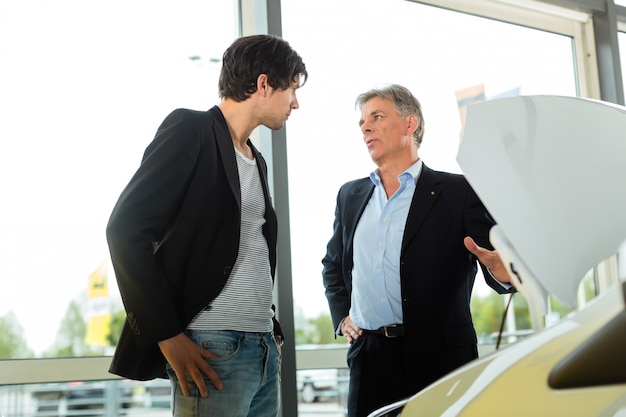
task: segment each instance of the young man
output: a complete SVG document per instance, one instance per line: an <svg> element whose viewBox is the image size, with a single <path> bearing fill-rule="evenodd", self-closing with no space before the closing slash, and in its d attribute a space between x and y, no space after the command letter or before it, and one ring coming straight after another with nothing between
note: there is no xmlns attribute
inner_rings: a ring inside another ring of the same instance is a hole
<svg viewBox="0 0 626 417"><path fill-rule="evenodd" d="M274 317L272 290L276 259L276 217L270 201L266 162L248 138L257 125L280 130L298 103L295 92L306 81L307 71L301 57L283 40L275 36L257 35L238 39L225 51L219 83L220 104L205 112L180 109L173 111L163 122L145 152L140 167L121 194L107 226L107 236L112 262L127 314L127 318L111 366L111 372L132 379L145 380L168 375L173 387L174 416L276 416L279 408L280 327Z"/></svg>
<svg viewBox="0 0 626 417"><path fill-rule="evenodd" d="M360 125L364 142L377 169L368 177L347 183L339 190L333 234L323 261L323 279L335 329L351 343L348 353L350 376L348 405L349 417L365 416L378 408L410 396L455 368L477 357L477 341L470 313L469 300L477 269L476 260L481 261L489 285L499 292L507 292L511 285L498 283L493 277L505 283L511 281L497 253L476 245L472 237L481 245L489 248L488 231L494 223L463 176L430 170L417 155L424 131L424 122L420 104L407 88L397 85L371 90L357 97L357 105L361 111Z"/></svg>

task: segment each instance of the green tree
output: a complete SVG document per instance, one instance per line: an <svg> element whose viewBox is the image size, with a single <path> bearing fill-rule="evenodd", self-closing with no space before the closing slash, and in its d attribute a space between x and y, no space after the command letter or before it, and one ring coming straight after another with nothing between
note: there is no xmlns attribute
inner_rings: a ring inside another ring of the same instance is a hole
<svg viewBox="0 0 626 417"><path fill-rule="evenodd" d="M0 358L4 359L15 358L29 358L34 357L33 351L29 348L24 336L23 328L12 311L10 311L4 316L0 317Z"/></svg>
<svg viewBox="0 0 626 417"><path fill-rule="evenodd" d="M597 295L595 286L595 282L593 274L591 272L582 280L581 284L584 298L587 302L593 299ZM561 302L551 295L550 296L550 308L553 313L557 313L561 319L566 316L576 309Z"/></svg>
<svg viewBox="0 0 626 417"><path fill-rule="evenodd" d="M473 296L471 300L471 309L473 317L474 327L479 338L487 338L493 333L499 331L502 323L505 306L509 299L510 295L504 295L493 293L486 296ZM531 329L530 318L526 301L520 293L515 293L512 301L514 311L516 330Z"/></svg>
<svg viewBox="0 0 626 417"><path fill-rule="evenodd" d="M336 338L333 329L332 319L329 314L323 313L314 318L300 319L296 329L296 344L342 344L346 343L345 338L341 337Z"/></svg>
<svg viewBox="0 0 626 417"><path fill-rule="evenodd" d="M515 293L513 296L514 309L516 328L518 330L523 330L532 329L532 325L530 319L530 315L527 302L525 298L520 293Z"/></svg>
<svg viewBox="0 0 626 417"><path fill-rule="evenodd" d="M330 344L337 343L342 344L347 342L344 337L335 337L332 320L329 314L321 314L317 317L309 320L313 330L311 333L311 343L320 344Z"/></svg>
<svg viewBox="0 0 626 417"><path fill-rule="evenodd" d="M103 348L96 348L90 347L85 344L85 338L87 330L87 323L85 319L86 316L83 305L77 300L72 300L68 306L64 317L62 320L53 345L48 351L44 352L44 356L49 357L69 357L103 355Z"/></svg>
<svg viewBox="0 0 626 417"><path fill-rule="evenodd" d="M486 296L480 296L474 295L471 299L470 305L472 313L474 326L479 337L487 337L493 332L498 331L504 309L504 299L500 294L493 293Z"/></svg>
<svg viewBox="0 0 626 417"><path fill-rule="evenodd" d="M110 332L106 338L110 345L111 346L116 346L119 340L124 323L126 319L126 314L125 310L121 309L111 314L110 328Z"/></svg>

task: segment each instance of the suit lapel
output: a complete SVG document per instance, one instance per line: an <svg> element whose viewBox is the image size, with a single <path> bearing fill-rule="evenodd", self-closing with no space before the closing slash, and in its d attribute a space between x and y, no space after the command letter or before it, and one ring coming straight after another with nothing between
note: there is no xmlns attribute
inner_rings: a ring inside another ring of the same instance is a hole
<svg viewBox="0 0 626 417"><path fill-rule="evenodd" d="M266 224L269 227L268 232L268 239L275 239L274 237L277 232L276 222L277 223L276 213L272 203L271 193L269 188L267 166L261 154L252 143L249 139L248 143L256 160L265 199L265 217L267 221Z"/></svg>
<svg viewBox="0 0 626 417"><path fill-rule="evenodd" d="M418 180L409 211L402 245L402 251L412 239L419 229L431 208L438 198L441 191L441 185L436 173L425 165L423 165L422 171Z"/></svg>
<svg viewBox="0 0 626 417"><path fill-rule="evenodd" d="M248 141L248 146L250 147L253 154L254 158L257 162L256 164L260 174L260 178L262 185L265 198L266 207L271 207L271 198L269 190L268 179L267 166L261 161L260 153L252 143L249 139Z"/></svg>
<svg viewBox="0 0 626 417"><path fill-rule="evenodd" d="M346 214L344 220L348 234L348 240L346 243L347 250L349 255L348 259L352 259L353 247L353 240L356 227L365 208L370 199L374 189L374 185L369 178L366 178L353 190L350 196L346 200Z"/></svg>
<svg viewBox="0 0 626 417"><path fill-rule="evenodd" d="M216 122L213 126L218 147L225 170L228 182L239 207L241 207L241 201L239 177L234 147L227 125L222 113L216 105L208 111Z"/></svg>

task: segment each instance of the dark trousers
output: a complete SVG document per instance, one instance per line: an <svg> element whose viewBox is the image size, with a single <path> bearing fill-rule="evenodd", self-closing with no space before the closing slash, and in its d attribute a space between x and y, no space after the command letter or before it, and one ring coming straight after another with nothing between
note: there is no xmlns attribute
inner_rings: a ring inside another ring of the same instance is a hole
<svg viewBox="0 0 626 417"><path fill-rule="evenodd" d="M348 351L347 359L350 370L350 379L348 395L348 417L364 417L381 407L411 396L416 393L409 382L402 337L394 338L388 338L381 335L366 334L353 342Z"/></svg>

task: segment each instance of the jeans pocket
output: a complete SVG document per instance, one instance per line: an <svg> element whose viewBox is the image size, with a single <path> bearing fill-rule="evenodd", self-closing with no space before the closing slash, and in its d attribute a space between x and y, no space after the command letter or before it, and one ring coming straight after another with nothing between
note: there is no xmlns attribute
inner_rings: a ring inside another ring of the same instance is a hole
<svg viewBox="0 0 626 417"><path fill-rule="evenodd" d="M187 332L188 337L202 348L216 354L216 358L207 359L209 363L225 362L237 356L240 352L243 341L243 333L235 331L207 330L205 331L189 330Z"/></svg>
<svg viewBox="0 0 626 417"><path fill-rule="evenodd" d="M222 341L217 340L213 341L208 340L203 343L202 347L207 350L216 354L218 357L208 359L209 363L214 363L223 362L231 360L238 355L240 344L240 340Z"/></svg>

